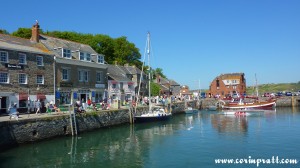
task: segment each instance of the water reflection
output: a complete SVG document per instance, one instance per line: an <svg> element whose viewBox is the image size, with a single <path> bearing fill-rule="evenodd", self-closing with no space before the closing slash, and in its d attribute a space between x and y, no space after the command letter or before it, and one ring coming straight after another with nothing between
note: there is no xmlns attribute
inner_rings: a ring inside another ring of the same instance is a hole
<svg viewBox="0 0 300 168"><path fill-rule="evenodd" d="M231 116L216 114L212 114L211 117L211 123L214 128L219 132L221 133L230 132L246 133L248 130L248 124L247 117L245 116Z"/></svg>

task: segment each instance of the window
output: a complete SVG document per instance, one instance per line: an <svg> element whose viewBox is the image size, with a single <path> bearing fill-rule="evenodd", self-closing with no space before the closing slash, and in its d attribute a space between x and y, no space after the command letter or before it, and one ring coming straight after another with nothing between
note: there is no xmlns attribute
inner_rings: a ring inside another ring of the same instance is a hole
<svg viewBox="0 0 300 168"><path fill-rule="evenodd" d="M78 78L80 82L88 82L89 78L89 71L85 70L79 70L78 73Z"/></svg>
<svg viewBox="0 0 300 168"><path fill-rule="evenodd" d="M42 56L38 56L36 57L37 65L40 66L44 66L43 61L43 57Z"/></svg>
<svg viewBox="0 0 300 168"><path fill-rule="evenodd" d="M8 53L4 51L0 51L0 62L8 63L6 62L8 62Z"/></svg>
<svg viewBox="0 0 300 168"><path fill-rule="evenodd" d="M84 60L84 53L80 52L80 58L78 59L83 60Z"/></svg>
<svg viewBox="0 0 300 168"><path fill-rule="evenodd" d="M62 80L67 81L69 80L70 73L70 69L62 69Z"/></svg>
<svg viewBox="0 0 300 168"><path fill-rule="evenodd" d="M219 80L218 78L216 81L216 84L217 88L220 87Z"/></svg>
<svg viewBox="0 0 300 168"><path fill-rule="evenodd" d="M9 76L7 72L0 72L0 83L9 83Z"/></svg>
<svg viewBox="0 0 300 168"><path fill-rule="evenodd" d="M85 61L91 61L91 54L88 53L80 52L80 56L79 59Z"/></svg>
<svg viewBox="0 0 300 168"><path fill-rule="evenodd" d="M27 64L26 58L26 54L22 53L19 53L19 64Z"/></svg>
<svg viewBox="0 0 300 168"><path fill-rule="evenodd" d="M133 85L132 84L128 84L128 89L133 89Z"/></svg>
<svg viewBox="0 0 300 168"><path fill-rule="evenodd" d="M97 58L97 63L104 64L104 56L100 55L98 55Z"/></svg>
<svg viewBox="0 0 300 168"><path fill-rule="evenodd" d="M96 75L96 82L102 82L103 80L103 72L97 72Z"/></svg>
<svg viewBox="0 0 300 168"><path fill-rule="evenodd" d="M86 54L86 61L91 61L91 54L87 53Z"/></svg>
<svg viewBox="0 0 300 168"><path fill-rule="evenodd" d="M67 49L63 49L63 57L66 58L71 58L71 50Z"/></svg>
<svg viewBox="0 0 300 168"><path fill-rule="evenodd" d="M37 75L36 82L38 84L44 84L44 76L42 75Z"/></svg>
<svg viewBox="0 0 300 168"><path fill-rule="evenodd" d="M116 88L116 84L112 84L112 88L115 89Z"/></svg>
<svg viewBox="0 0 300 168"><path fill-rule="evenodd" d="M19 74L19 84L27 84L27 74Z"/></svg>

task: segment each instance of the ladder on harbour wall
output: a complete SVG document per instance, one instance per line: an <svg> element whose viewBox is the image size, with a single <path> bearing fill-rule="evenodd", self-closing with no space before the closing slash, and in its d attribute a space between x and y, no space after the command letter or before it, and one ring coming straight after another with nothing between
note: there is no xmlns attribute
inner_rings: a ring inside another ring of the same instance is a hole
<svg viewBox="0 0 300 168"><path fill-rule="evenodd" d="M134 122L134 112L136 108L134 108L132 104L131 102L128 106L129 115L130 123L131 124L135 123Z"/></svg>
<svg viewBox="0 0 300 168"><path fill-rule="evenodd" d="M71 108L71 104L69 107L70 117L70 123L72 134L72 136L77 135L78 132L77 129L76 116L75 109L72 110Z"/></svg>

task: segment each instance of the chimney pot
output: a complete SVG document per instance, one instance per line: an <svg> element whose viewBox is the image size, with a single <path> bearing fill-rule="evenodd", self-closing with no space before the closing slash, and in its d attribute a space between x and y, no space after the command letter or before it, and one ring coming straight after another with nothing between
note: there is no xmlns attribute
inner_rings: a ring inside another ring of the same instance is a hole
<svg viewBox="0 0 300 168"><path fill-rule="evenodd" d="M39 42L39 27L40 27L38 23L38 21L36 21L36 22L32 27L32 35L30 40L37 43Z"/></svg>

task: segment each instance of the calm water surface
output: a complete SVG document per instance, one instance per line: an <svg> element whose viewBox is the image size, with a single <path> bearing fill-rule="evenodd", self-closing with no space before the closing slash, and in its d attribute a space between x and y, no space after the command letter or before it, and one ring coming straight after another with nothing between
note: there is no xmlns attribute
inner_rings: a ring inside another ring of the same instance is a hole
<svg viewBox="0 0 300 168"><path fill-rule="evenodd" d="M182 114L173 116L170 121L165 122L130 125L124 125L111 128L100 129L89 133L81 133L77 138L67 137L36 143L25 145L0 153L0 167L142 167L151 168L166 167L256 167L256 164L216 164L214 159L247 159L250 157L253 159L271 159L273 156L286 159L296 159L300 162L300 108L277 108L275 112L270 112L262 114L251 115L246 117L240 117L220 115L216 112L202 111L200 113L191 115ZM276 164L260 164L260 167L300 167L300 163L296 165L286 164L282 165Z"/></svg>

